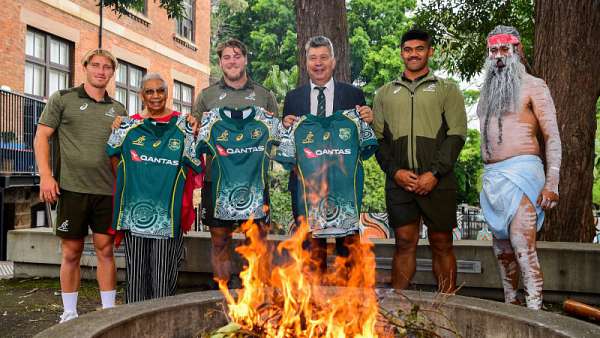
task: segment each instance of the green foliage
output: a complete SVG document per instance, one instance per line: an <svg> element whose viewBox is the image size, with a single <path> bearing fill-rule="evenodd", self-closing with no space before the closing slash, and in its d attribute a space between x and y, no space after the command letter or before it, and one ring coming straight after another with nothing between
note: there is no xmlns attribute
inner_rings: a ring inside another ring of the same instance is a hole
<svg viewBox="0 0 600 338"><path fill-rule="evenodd" d="M117 13L124 14L128 13L128 9L133 9L141 12L144 8L146 0L104 0L104 6L110 8ZM183 16L184 10L182 0L160 0L160 7L166 10L167 14L169 18L175 18ZM98 0L98 6L101 2Z"/></svg>
<svg viewBox="0 0 600 338"><path fill-rule="evenodd" d="M288 189L289 171L283 169L279 164L275 164L270 172L270 188L269 192L270 206L270 212L272 228L272 233L283 234L288 234L288 226L293 220L291 204L291 196Z"/></svg>
<svg viewBox="0 0 600 338"><path fill-rule="evenodd" d="M379 166L374 156L363 162L364 174L364 182L362 208L361 206L362 212L385 212L386 208L385 201L385 175Z"/></svg>
<svg viewBox="0 0 600 338"><path fill-rule="evenodd" d="M287 92L295 88L297 81L298 83L299 70L298 66L294 66L289 70L280 70L279 65L273 65L271 70L264 81L263 85L274 93L278 102L282 105L284 101L285 96Z"/></svg>
<svg viewBox="0 0 600 338"><path fill-rule="evenodd" d="M475 89L468 89L466 90L462 91L465 102L465 107L470 107L477 103L479 99L480 93L480 91Z"/></svg>
<svg viewBox="0 0 600 338"><path fill-rule="evenodd" d="M470 79L480 72L486 55L486 42L487 34L498 24L515 26L519 31L526 55L531 59L533 46L534 30L534 5L532 0L432 0L430 1L423 1L417 10L415 20L418 26L428 30L433 34L438 53L441 57L441 66L452 73L461 74L465 79Z"/></svg>
<svg viewBox="0 0 600 338"><path fill-rule="evenodd" d="M351 75L354 82L365 85L363 89L369 98L379 86L397 77L403 69L403 65L400 56L399 42L402 34L413 24L405 13L415 8L416 4L415 0L397 0L393 1L383 0L349 0L347 4L347 13L349 29L349 39L351 50Z"/></svg>
<svg viewBox="0 0 600 338"><path fill-rule="evenodd" d="M469 129L467 133L467 138L455 167L455 173L458 183L458 199L459 203L466 203L470 205L479 205L479 192L481 189L481 176L483 172L483 164L480 151L480 135L478 130L474 129Z"/></svg>
<svg viewBox="0 0 600 338"><path fill-rule="evenodd" d="M248 69L253 79L261 84L276 64L281 70L290 70L296 63L296 51L295 14L292 0L249 0L241 2L243 0L230 0L228 1L219 1L218 5L213 10L212 20L220 23L220 27L213 35L213 49L221 42L231 38L236 38L247 44L249 51L249 62ZM217 59L215 54L211 60L212 65L217 65Z"/></svg>

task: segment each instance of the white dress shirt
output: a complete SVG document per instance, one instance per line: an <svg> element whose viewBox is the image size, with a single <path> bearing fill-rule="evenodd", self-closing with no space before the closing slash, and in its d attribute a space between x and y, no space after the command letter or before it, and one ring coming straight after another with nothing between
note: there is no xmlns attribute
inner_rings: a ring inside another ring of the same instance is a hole
<svg viewBox="0 0 600 338"><path fill-rule="evenodd" d="M329 116L333 114L334 87L335 89L334 83L333 76L325 85L324 93L326 102L326 107L325 116ZM317 115L318 99L319 90L314 88L319 86L310 81L311 92L310 93L310 111L312 115Z"/></svg>

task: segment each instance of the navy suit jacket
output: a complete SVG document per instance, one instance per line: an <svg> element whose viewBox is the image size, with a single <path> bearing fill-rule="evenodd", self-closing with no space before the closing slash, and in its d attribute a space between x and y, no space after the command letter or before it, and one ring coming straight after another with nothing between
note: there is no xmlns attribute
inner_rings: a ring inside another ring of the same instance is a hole
<svg viewBox="0 0 600 338"><path fill-rule="evenodd" d="M343 110L355 108L357 105L362 106L366 105L364 94L362 90L352 85L342 82L334 81L334 96L333 111ZM310 84L306 84L295 89L287 93L284 101L283 116L292 115L300 116L310 114ZM298 216L296 196L297 184L297 177L293 169L290 174L288 187L291 193L294 218L296 220Z"/></svg>
<svg viewBox="0 0 600 338"><path fill-rule="evenodd" d="M342 82L334 81L334 96L333 111L351 109L357 105L361 106L366 105L364 94L362 90L352 85ZM302 116L303 115L310 114L310 84L306 84L295 89L287 93L284 101L283 116L290 115Z"/></svg>

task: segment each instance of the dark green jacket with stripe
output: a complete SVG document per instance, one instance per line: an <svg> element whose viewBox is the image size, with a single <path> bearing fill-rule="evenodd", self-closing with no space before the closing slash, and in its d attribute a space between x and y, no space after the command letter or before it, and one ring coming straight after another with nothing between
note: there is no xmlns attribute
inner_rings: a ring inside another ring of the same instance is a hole
<svg viewBox="0 0 600 338"><path fill-rule="evenodd" d="M393 178L398 169L409 169L419 174L430 171L439 176L438 189L457 189L457 184L453 172L453 167L464 144L467 131L467 121L463 96L457 85L450 81L435 76L430 73L422 78L411 81L403 77L384 85L377 90L374 101L374 117L373 128L380 143L377 159L387 177L386 188L396 187Z"/></svg>

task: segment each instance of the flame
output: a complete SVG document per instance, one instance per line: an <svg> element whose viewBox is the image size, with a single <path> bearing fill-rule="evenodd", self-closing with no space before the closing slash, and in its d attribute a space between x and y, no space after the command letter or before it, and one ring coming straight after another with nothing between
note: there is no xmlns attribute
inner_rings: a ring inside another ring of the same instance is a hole
<svg viewBox="0 0 600 338"><path fill-rule="evenodd" d="M280 243L277 248L278 255L286 258L285 263L275 267L269 272L272 258L270 247L261 235L258 226L250 220L242 225L242 230L246 233L247 243L235 250L246 259L247 263L240 275L243 287L237 294L237 300L227 288L227 281L219 281L219 286L228 304L228 313L232 321L239 324L245 329L256 332L262 336L271 338L298 337L340 338L345 337L377 337L376 326L378 310L377 298L374 290L375 280L375 259L370 242L363 242L357 236L348 243L349 257L336 257L332 269L321 275L311 267L311 253L303 249L303 243L310 234L308 224L304 221L292 237Z"/></svg>

